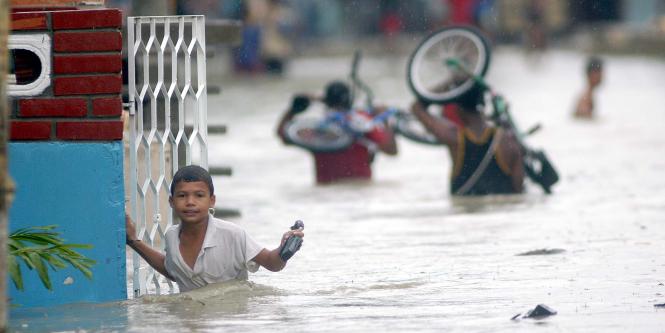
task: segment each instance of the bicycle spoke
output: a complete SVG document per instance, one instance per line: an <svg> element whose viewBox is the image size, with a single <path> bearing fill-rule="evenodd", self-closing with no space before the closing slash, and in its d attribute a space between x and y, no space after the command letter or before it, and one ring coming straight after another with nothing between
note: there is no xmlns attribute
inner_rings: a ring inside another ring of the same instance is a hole
<svg viewBox="0 0 665 333"><path fill-rule="evenodd" d="M448 27L430 35L420 44L411 57L408 70L408 82L413 91L420 97L431 102L446 102L456 98L471 88L471 79L466 72L481 76L485 73L489 60L489 52L486 42L473 29L462 27ZM456 59L466 70L455 69L446 64L447 59Z"/></svg>

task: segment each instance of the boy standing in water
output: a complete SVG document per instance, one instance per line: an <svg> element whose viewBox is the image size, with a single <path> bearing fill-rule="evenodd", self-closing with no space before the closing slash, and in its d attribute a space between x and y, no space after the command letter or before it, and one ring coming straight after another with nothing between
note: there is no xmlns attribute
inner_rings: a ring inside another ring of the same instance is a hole
<svg viewBox="0 0 665 333"><path fill-rule="evenodd" d="M586 73L587 85L586 89L578 101L575 109L574 116L578 118L584 118L589 119L593 117L594 105L593 98L593 94L595 90L600 84L602 81L603 67L602 60L596 57L591 57L588 61L586 67Z"/></svg>
<svg viewBox="0 0 665 333"><path fill-rule="evenodd" d="M269 251L260 245L240 227L232 223L215 218L209 213L209 209L214 207L216 201L211 175L200 166L191 165L182 168L174 175L171 187L170 206L180 219L180 223L169 228L165 235L165 253L159 252L137 238L135 227L130 218L126 216L126 243L152 266L158 272L177 283L181 292L199 288L211 283L221 282L234 279L247 280L249 270L253 272L258 269L257 264L271 271L280 271L287 263L280 258L280 251L290 236L304 237L302 230L292 230L284 233L279 247Z"/></svg>

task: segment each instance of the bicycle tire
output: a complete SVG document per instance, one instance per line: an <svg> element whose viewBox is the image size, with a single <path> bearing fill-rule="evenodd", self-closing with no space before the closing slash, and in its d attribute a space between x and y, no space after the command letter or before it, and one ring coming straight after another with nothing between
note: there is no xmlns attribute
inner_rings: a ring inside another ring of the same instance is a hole
<svg viewBox="0 0 665 333"><path fill-rule="evenodd" d="M409 87L419 99L428 103L445 103L452 102L472 88L474 84L474 78L467 74L459 75L460 71L453 71L445 62L451 58L459 61L472 75L483 77L490 65L491 55L489 44L479 31L474 28L457 26L455 27L447 27L432 33L423 39L411 55L407 67L407 79ZM444 81L448 84L443 86Z"/></svg>
<svg viewBox="0 0 665 333"><path fill-rule="evenodd" d="M354 141L354 137L340 125L335 123L328 123L324 125L324 121L316 119L298 119L287 124L285 128L284 133L288 141L292 144L310 151L316 153L335 152L343 150L349 147Z"/></svg>

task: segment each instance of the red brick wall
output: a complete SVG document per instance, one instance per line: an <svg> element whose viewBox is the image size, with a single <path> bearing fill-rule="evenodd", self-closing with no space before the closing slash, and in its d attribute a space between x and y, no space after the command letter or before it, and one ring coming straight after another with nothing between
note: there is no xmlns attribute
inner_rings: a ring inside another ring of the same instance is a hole
<svg viewBox="0 0 665 333"><path fill-rule="evenodd" d="M10 140L89 140L98 141L121 140L123 128L121 119L122 107L121 95L122 91L122 50L123 42L121 34L122 15L119 9L94 9L32 12L13 12L11 23L12 34L27 33L44 33L49 35L52 41L51 60L52 67L51 86L38 96L16 98L11 118Z"/></svg>

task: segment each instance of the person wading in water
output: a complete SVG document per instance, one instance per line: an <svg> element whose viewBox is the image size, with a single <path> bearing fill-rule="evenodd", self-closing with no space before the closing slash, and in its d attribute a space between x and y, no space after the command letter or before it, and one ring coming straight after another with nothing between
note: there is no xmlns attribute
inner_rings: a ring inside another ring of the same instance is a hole
<svg viewBox="0 0 665 333"><path fill-rule="evenodd" d="M507 129L493 125L483 113L485 89L478 84L457 99L458 113L462 126L446 118L435 117L427 112L428 104L419 100L412 103L411 111L427 130L431 133L442 143L447 146L453 161L453 169L451 177L450 192L454 195L479 195L521 193L523 189L524 171L522 154L518 143L513 133Z"/></svg>

